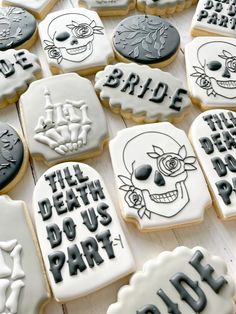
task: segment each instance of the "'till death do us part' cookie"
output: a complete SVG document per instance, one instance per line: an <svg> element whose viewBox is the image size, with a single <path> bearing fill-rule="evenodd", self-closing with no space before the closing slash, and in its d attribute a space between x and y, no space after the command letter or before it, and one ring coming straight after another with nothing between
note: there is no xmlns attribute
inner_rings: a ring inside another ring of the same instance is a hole
<svg viewBox="0 0 236 314"><path fill-rule="evenodd" d="M201 247L196 247L192 249L184 247L178 247L172 252L165 251L156 258L145 263L142 271L137 272L131 277L129 285L122 287L118 294L118 300L108 308L107 314L133 313L140 314L162 314L166 313L179 314L194 314L198 313L207 314L219 313L224 314L234 314L236 309L234 301L235 291L235 284L232 277L228 274L226 264L220 257L212 255L205 249Z"/></svg>
<svg viewBox="0 0 236 314"><path fill-rule="evenodd" d="M117 135L110 143L110 151L120 203L122 214L125 220L136 224L141 231L149 231L177 227L202 221L204 214L204 210L211 205L211 200L204 177L189 141L185 133L167 122L154 124L137 126L120 131Z"/></svg>
<svg viewBox="0 0 236 314"><path fill-rule="evenodd" d="M10 6L14 5L19 7L27 9L30 12L37 18L40 19L44 18L45 16L52 8L57 2L59 0L32 0L28 1L22 0L2 0L2 4L5 6Z"/></svg>
<svg viewBox="0 0 236 314"><path fill-rule="evenodd" d="M236 109L236 39L223 37L197 37L190 43L185 46L185 53L187 77L191 99L195 104L200 105L203 110L214 108Z"/></svg>
<svg viewBox="0 0 236 314"><path fill-rule="evenodd" d="M180 37L178 31L173 25L157 16L149 15L135 15L126 18L120 22L114 31L113 38L113 45L117 60L124 62L134 62L143 64L147 64L151 66L162 68L173 62L177 55L180 45Z"/></svg>
<svg viewBox="0 0 236 314"><path fill-rule="evenodd" d="M49 300L50 296L49 287L46 280L46 276L43 267L42 259L40 255L36 237L33 230L33 226L24 203L21 201L13 201L7 196L0 196L1 219L0 222L0 312L12 314L37 314L42 313L43 308Z"/></svg>
<svg viewBox="0 0 236 314"><path fill-rule="evenodd" d="M57 11L48 15L39 25L39 32L42 45L52 72L56 74L70 72L77 72L82 75L88 75L96 72L102 69L115 58L114 57L112 48L101 20L96 12L82 8L74 9Z"/></svg>
<svg viewBox="0 0 236 314"><path fill-rule="evenodd" d="M37 159L42 159L46 164L51 165L62 161L79 160L98 155L103 151L103 147L108 139L108 134L106 121L104 112L102 107L90 81L74 73L69 73L50 77L32 83L26 93L23 94L20 99L20 109L23 126L29 150L32 156Z"/></svg>
<svg viewBox="0 0 236 314"><path fill-rule="evenodd" d="M6 51L0 52L0 108L4 107L9 104L17 102L21 94L24 93L30 83L35 80L41 78L41 67L38 58L33 54L28 51L23 49L19 50L10 49Z"/></svg>
<svg viewBox="0 0 236 314"><path fill-rule="evenodd" d="M124 63L119 63L114 65L109 65L102 71L97 73L95 79L95 88L98 93L103 105L110 108L115 113L117 113L128 119L132 119L139 123L146 122L167 121L176 122L182 119L188 112L191 106L191 102L187 91L184 87L182 82L171 75L158 69L153 69L147 66L133 63L128 64Z"/></svg>
<svg viewBox="0 0 236 314"><path fill-rule="evenodd" d="M19 49L22 48L29 49L35 42L37 38L37 24L35 19L33 15L32 15L27 11L21 8L17 7L0 7L0 18L1 22L0 27L0 50L3 51L11 48L15 48Z"/></svg>
<svg viewBox="0 0 236 314"><path fill-rule="evenodd" d="M90 166L80 163L63 163L49 169L41 177L36 185L33 197L33 207L37 233L47 273L55 299L60 302L72 300L89 294L121 278L134 270L134 262L129 247L122 229L115 209L101 176Z"/></svg>
<svg viewBox="0 0 236 314"><path fill-rule="evenodd" d="M204 172L213 197L213 202L217 210L219 217L225 220L228 219L236 218L236 178L235 174L236 170L236 159L235 155L236 143L236 114L231 111L220 109L210 110L198 116L193 123L190 130L189 136Z"/></svg>
<svg viewBox="0 0 236 314"><path fill-rule="evenodd" d="M236 37L236 33L235 30L236 26L235 5L235 1L233 0L222 1L214 0L199 0L194 17L193 18L191 28L191 36L207 36L218 35L232 37Z"/></svg>

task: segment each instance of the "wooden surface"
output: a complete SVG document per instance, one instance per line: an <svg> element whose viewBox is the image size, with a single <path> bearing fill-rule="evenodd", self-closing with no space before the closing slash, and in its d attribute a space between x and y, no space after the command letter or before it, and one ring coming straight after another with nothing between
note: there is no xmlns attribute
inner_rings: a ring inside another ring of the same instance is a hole
<svg viewBox="0 0 236 314"><path fill-rule="evenodd" d="M117 209L123 227L128 239L136 261L137 269L141 269L144 262L151 258L155 257L164 250L171 250L180 245L192 247L198 245L204 246L212 252L219 255L226 261L230 273L236 281L236 221L227 222L223 222L218 219L213 208L206 212L204 222L196 226L166 231L154 232L143 234L138 231L134 225L125 223L122 219L120 214L115 186L113 171L112 170L108 148L107 146L102 156L84 161L95 168L103 177ZM129 278L123 278L115 283L99 291L88 296L63 305L58 304L52 300L45 309L45 314L105 314L109 304L115 302L118 290L123 285L128 283ZM183 80L186 87L186 79L184 59L184 45L191 40L190 33L191 20L195 10L195 6L191 8L167 19L179 30L181 37L181 49L177 58L173 64L163 70L170 72L179 79ZM10 196L14 199L24 200L27 204L32 215L32 208L31 204L33 191L35 183L39 177L47 168L43 163L38 162L31 160L26 174L21 182L11 191ZM127 121L105 109L107 119L109 127L110 138L113 138L120 129L132 126L134 123ZM19 117L19 111L16 105L12 105L0 111L1 121L7 121L19 130L21 129L21 123ZM46 62L44 58L42 49L39 42L30 50L39 56L43 69L44 77L51 75ZM182 123L177 126L183 129L187 132L195 116L200 112L197 108L193 106L190 114ZM102 18L108 34L111 38L113 29L122 18ZM65 8L77 7L77 0L60 0L53 11ZM32 101L32 109L34 104Z"/></svg>

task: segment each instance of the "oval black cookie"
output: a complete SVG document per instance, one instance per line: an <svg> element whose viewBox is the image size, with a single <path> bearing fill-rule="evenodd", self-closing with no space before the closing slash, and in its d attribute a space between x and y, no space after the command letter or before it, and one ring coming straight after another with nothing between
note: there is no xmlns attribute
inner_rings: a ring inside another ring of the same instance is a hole
<svg viewBox="0 0 236 314"><path fill-rule="evenodd" d="M176 56L180 45L180 37L178 32L175 27L168 22L156 16L148 15L134 15L136 16L131 16L121 21L116 28L113 35L113 46L114 46L117 58L122 61L132 61L143 64L155 65L159 67L165 66L172 62Z"/></svg>
<svg viewBox="0 0 236 314"><path fill-rule="evenodd" d="M28 155L25 151L24 145L20 137L13 127L7 124L0 121L0 192L4 192L4 193L10 189L14 186L24 173L24 169L27 162Z"/></svg>
<svg viewBox="0 0 236 314"><path fill-rule="evenodd" d="M4 51L10 48L15 48L22 47L26 43L32 38L36 31L37 25L34 16L27 11L21 8L15 7L1 7L0 10L0 50ZM25 47L29 49L29 46Z"/></svg>

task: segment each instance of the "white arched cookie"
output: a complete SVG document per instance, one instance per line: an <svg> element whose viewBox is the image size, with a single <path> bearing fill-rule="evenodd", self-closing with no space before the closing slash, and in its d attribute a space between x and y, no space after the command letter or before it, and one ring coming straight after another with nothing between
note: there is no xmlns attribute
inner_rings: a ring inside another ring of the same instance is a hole
<svg viewBox="0 0 236 314"><path fill-rule="evenodd" d="M136 0L78 0L79 2L79 6L82 7L96 11L99 15L100 16L115 16L128 15L129 11L135 9L136 4Z"/></svg>
<svg viewBox="0 0 236 314"><path fill-rule="evenodd" d="M217 210L219 216L223 219L229 219L236 218L236 159L235 155L236 143L236 114L231 111L220 109L214 109L201 114L194 120L190 129L189 136L199 161L203 170L213 197L213 202Z"/></svg>
<svg viewBox="0 0 236 314"><path fill-rule="evenodd" d="M166 313L179 314L197 314L195 313L208 314L218 313L225 314L234 314L236 309L233 299L235 294L235 284L232 278L228 275L226 264L220 257L212 255L205 249L201 247L196 247L192 249L184 247L178 247L172 252L167 251L162 253L155 259L149 261L144 264L143 270L136 273L130 278L130 284L121 288L118 294L118 300L108 308L107 314L133 313L140 314L162 314Z"/></svg>
<svg viewBox="0 0 236 314"><path fill-rule="evenodd" d="M189 141L184 131L178 129L169 123L165 122L154 124L138 126L119 131L116 137L110 143L110 150L117 188L119 195L121 210L125 220L136 223L138 227L141 231L147 231L159 229L171 228L194 223L199 222L203 219L205 209L209 207L211 203L211 199L201 170Z"/></svg>

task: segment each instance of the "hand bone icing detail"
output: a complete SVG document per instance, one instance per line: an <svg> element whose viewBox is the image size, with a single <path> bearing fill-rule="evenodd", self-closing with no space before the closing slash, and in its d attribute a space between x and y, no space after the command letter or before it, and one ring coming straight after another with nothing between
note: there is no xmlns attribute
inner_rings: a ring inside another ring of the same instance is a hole
<svg viewBox="0 0 236 314"><path fill-rule="evenodd" d="M96 12L81 8L77 9L59 11L49 14L39 25L39 31L43 47L46 53L49 64L63 72L78 71L88 68L99 67L103 67L106 65L108 60L113 58L113 54L111 46L105 34L103 25L99 17Z"/></svg>
<svg viewBox="0 0 236 314"><path fill-rule="evenodd" d="M109 105L112 111L116 113L121 112L125 117L127 112L131 113L133 119L144 122L152 122L166 120L172 120L186 113L190 106L191 102L188 96L188 92L183 86L182 82L176 79L170 74L158 69L153 69L147 66L132 63L128 64L123 63L119 63L114 65L109 65L102 71L97 73L95 79L95 89L100 92L100 98L104 105Z"/></svg>
<svg viewBox="0 0 236 314"><path fill-rule="evenodd" d="M124 218L136 223L141 230L147 230L174 227L180 225L200 221L203 219L204 209L210 206L211 200L203 175L197 162L190 144L184 132L176 128L169 123L160 123L134 127L119 132L117 137L110 142L110 147L111 157L116 179L116 183L120 194L122 211ZM200 186L199 193L196 193L195 185Z"/></svg>
<svg viewBox="0 0 236 314"><path fill-rule="evenodd" d="M235 137L236 133L236 116L234 112L226 110L217 109L215 110L210 110L198 116L193 123L190 130L190 138L209 184L219 216L223 219L227 219L236 218L236 179L235 175L236 169L236 160L234 152L236 147L236 141Z"/></svg>
<svg viewBox="0 0 236 314"><path fill-rule="evenodd" d="M44 79L31 84L26 93L21 97L20 101L21 113L29 149L33 156L44 159L46 163L52 164L58 161L64 161L76 158L82 159L101 152L108 137L105 116L102 108L90 81L79 76L71 73L56 76ZM34 99L34 106L33 110L28 110L32 103L32 99Z"/></svg>
<svg viewBox="0 0 236 314"><path fill-rule="evenodd" d="M194 101L201 104L202 108L209 108L218 106L228 108L235 108L236 91L236 67L235 63L236 57L236 39L231 38L213 37L198 37L188 44L185 49L186 67L190 91Z"/></svg>
<svg viewBox="0 0 236 314"><path fill-rule="evenodd" d="M129 285L124 286L119 290L117 302L111 305L108 309L107 314L133 313L140 314L163 314L167 313L178 314L198 314L196 313L208 314L219 313L219 308L221 314L234 314L236 309L234 301L235 291L235 284L232 278L227 272L227 268L225 262L220 257L212 255L205 249L201 247L196 247L192 249L184 247L178 247L172 252L164 251L155 259L149 261L144 264L143 270L136 273L131 277Z"/></svg>
<svg viewBox="0 0 236 314"><path fill-rule="evenodd" d="M33 207L37 233L47 273L55 299L61 302L72 300L84 296L105 286L133 271L134 267L134 262L114 207L101 177L95 170L86 164L70 162L57 165L47 170L37 182L33 196Z"/></svg>

